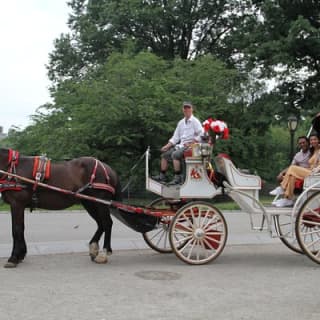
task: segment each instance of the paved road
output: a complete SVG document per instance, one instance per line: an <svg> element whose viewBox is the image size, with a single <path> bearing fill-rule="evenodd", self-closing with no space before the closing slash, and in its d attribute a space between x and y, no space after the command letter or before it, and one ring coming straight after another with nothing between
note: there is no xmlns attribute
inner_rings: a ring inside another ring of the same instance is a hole
<svg viewBox="0 0 320 320"><path fill-rule="evenodd" d="M60 211L42 212L37 211L25 214L25 221L26 227L25 235L28 246L28 255L62 253L83 252L88 250L88 242L95 230L96 226L94 221L83 211ZM234 212L224 212L227 220L229 231L228 244L234 244L279 243L279 239L272 239L267 232L252 232L250 226L249 215L236 211ZM114 218L114 225L112 235L112 246L114 250L133 249L143 249L147 247L140 233L135 232ZM11 218L9 214L0 214L0 257L7 257L11 250Z"/></svg>
<svg viewBox="0 0 320 320"><path fill-rule="evenodd" d="M276 239L270 239L266 233L250 232L248 217L240 212L226 214L230 232L228 244L220 257L210 264L201 266L190 266L183 263L173 255L159 254L146 248L138 233L133 232L115 220L113 239L114 252L107 265L96 265L89 260L87 253L87 242L94 229L94 225L86 214L81 212L74 213L38 213L26 214L26 235L29 247L29 254L25 261L16 269L0 269L0 320L14 320L18 319L31 320L55 320L60 319L73 320L178 319L190 320L221 319L251 319L312 320L319 319L320 313L319 305L320 267L306 257L291 252ZM10 251L10 223L8 215L0 214L0 231L1 257L7 256ZM0 257L0 264L4 264L6 259Z"/></svg>

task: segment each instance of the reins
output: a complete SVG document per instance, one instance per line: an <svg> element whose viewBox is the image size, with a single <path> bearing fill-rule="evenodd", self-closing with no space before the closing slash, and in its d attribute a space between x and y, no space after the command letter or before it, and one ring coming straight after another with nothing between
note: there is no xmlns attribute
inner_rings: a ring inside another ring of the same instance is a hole
<svg viewBox="0 0 320 320"><path fill-rule="evenodd" d="M69 195L71 195L81 199L84 199L97 202L108 205L111 205L113 201L111 200L109 201L97 198L87 195L57 187L44 183L40 182L37 184L41 187ZM6 172L0 169L0 173L4 173L11 177L18 179L29 184L34 184L35 181L31 179L27 178L14 174Z"/></svg>
<svg viewBox="0 0 320 320"><path fill-rule="evenodd" d="M139 159L132 167L129 171L130 172L128 181L126 185L122 188L121 192L122 192L126 191L129 187L131 183L134 176L133 177L133 173L136 169L140 163L144 158L147 152L144 152Z"/></svg>
<svg viewBox="0 0 320 320"><path fill-rule="evenodd" d="M34 157L33 172L33 180L17 175L17 171L16 168L18 164L19 158L19 152L8 148L8 159L7 161L8 167L7 171L1 170L0 169L0 173L3 174L0 178L0 191L11 190L20 190L26 186L17 183L17 180L19 180L30 183L33 185L32 189L33 193L32 200L36 206L37 200L36 191L38 186L45 186L42 182L50 177L50 165L51 161L44 156L38 157L39 156ZM80 188L74 193L78 193L82 192L88 188L104 190L110 192L114 195L115 193L115 189L110 183L110 178L106 167L102 163L102 162L94 158L91 158L95 161L94 166L90 175L90 180L85 185ZM105 183L101 182L95 182L97 172L98 168L102 168L103 174L105 179Z"/></svg>

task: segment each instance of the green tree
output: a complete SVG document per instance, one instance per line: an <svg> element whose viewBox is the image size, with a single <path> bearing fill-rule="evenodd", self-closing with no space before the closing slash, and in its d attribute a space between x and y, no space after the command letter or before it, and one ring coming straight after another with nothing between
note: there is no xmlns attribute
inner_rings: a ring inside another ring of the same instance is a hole
<svg viewBox="0 0 320 320"><path fill-rule="evenodd" d="M252 5L256 18L253 23L245 25L233 39L233 46L242 54L239 64L246 67L248 71L255 70L255 78L266 78L275 80L275 91L282 103L274 106L274 113L279 115L286 121L288 114L305 115L313 115L319 110L320 56L320 2L312 0L253 0Z"/></svg>
<svg viewBox="0 0 320 320"><path fill-rule="evenodd" d="M69 2L72 11L69 20L70 33L61 35L55 42L55 49L50 55L48 69L50 79L57 81L68 78L78 78L87 72L91 68L104 63L113 51L124 52L129 46L137 52L148 50L163 58L172 60L177 57L183 59L194 58L200 55L211 53L221 58L234 52L230 47L229 37L249 16L247 6L248 0L185 0L181 1L173 0L88 0L73 0Z"/></svg>
<svg viewBox="0 0 320 320"><path fill-rule="evenodd" d="M227 151L239 167L256 168L263 177L275 176L275 166L271 165L275 138L270 125L278 125L277 114L283 121L289 113L302 114L313 113L317 107L318 81L318 31L317 18L318 2L310 1L310 7L307 11L307 1L255 0L229 0L215 1L186 0L182 1L166 0L157 1L149 0L71 0L69 4L72 10L68 24L71 32L62 35L55 41L55 48L50 55L48 70L52 85L51 91L54 103L42 106L33 119L35 123L22 132L16 131L9 136L10 141L30 153L48 152L49 156L59 158L92 155L108 162L125 175L130 167L141 155L149 145L156 150L169 138L177 122L181 117L180 104L185 99L193 101L196 106L196 115L202 120L210 116L225 120L231 129L232 141L217 141L216 151ZM260 79L276 79L276 88L270 93Z"/></svg>
<svg viewBox="0 0 320 320"><path fill-rule="evenodd" d="M232 99L240 90L240 79L237 71L226 67L222 62L209 55L191 61L180 59L166 61L147 51L135 55L113 53L105 64L88 73L82 80L77 81L67 80L60 83L54 94L54 103L43 106L41 110L34 118L34 124L21 133L17 132L11 136L17 148L33 153L46 152L51 157L57 158L74 157L82 155L93 155L109 163L125 174L132 165L144 152L149 145L154 151L159 149L171 136L178 120L182 117L181 105L183 100L192 100L196 107L196 115L202 120L211 116L227 121L231 128L239 126L237 119L241 119L243 107L240 103L233 103Z"/></svg>

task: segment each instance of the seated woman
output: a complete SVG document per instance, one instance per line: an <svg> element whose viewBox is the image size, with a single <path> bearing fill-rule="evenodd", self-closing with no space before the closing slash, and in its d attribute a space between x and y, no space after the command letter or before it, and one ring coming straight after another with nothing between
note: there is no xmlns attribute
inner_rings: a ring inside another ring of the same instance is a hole
<svg viewBox="0 0 320 320"><path fill-rule="evenodd" d="M303 179L311 174L320 172L320 145L319 147L320 140L317 134L311 134L309 138L310 142L312 156L309 160L310 168L304 168L300 166L295 165L291 165L288 169L280 185L277 190L280 194L284 194L284 198L280 199L273 203L277 207L283 207L292 206L293 202L295 183L297 179Z"/></svg>

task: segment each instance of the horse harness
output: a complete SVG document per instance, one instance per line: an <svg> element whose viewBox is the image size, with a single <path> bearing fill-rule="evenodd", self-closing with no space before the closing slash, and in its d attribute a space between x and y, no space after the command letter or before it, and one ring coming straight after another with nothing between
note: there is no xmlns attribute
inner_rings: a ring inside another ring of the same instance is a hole
<svg viewBox="0 0 320 320"><path fill-rule="evenodd" d="M96 189L105 190L112 193L114 196L115 192L114 186L113 188L110 183L110 178L106 168L105 167L100 161L94 158L91 159L95 160L95 164L90 177L90 181L85 185L79 189L78 188L77 193L80 193L89 188ZM98 165L102 168L106 182L108 183L105 183L95 182Z"/></svg>
<svg viewBox="0 0 320 320"><path fill-rule="evenodd" d="M46 157L46 156L42 155L34 157L33 169L32 176L34 178L35 182L32 189L32 191L33 189L31 211L33 209L32 208L36 208L38 203L38 197L36 192L39 182L43 182L45 180L50 178L51 164L51 160Z"/></svg>
<svg viewBox="0 0 320 320"><path fill-rule="evenodd" d="M0 192L6 191L8 190L21 191L22 189L28 187L25 185L17 182L17 179L7 175L5 175L0 178ZM8 167L7 172L16 174L16 166L18 165L19 159L19 152L11 149L9 149L8 154Z"/></svg>
<svg viewBox="0 0 320 320"><path fill-rule="evenodd" d="M32 197L32 204L30 210L36 208L38 200L36 191L39 183L50 178L51 172L51 160L44 156L34 156L32 177L34 181L32 189L33 192ZM78 190L77 189L77 193L80 193L89 188L96 189L105 190L115 195L115 190L110 184L110 178L108 174L107 170L103 164L99 160L92 158L96 161L90 177L90 181L85 185ZM19 183L17 178L14 178L9 175L5 175L2 177L0 177L0 192L11 190L12 191L20 191L27 188L26 184ZM6 172L16 174L16 168L19 162L19 152L11 149L8 149L8 168ZM106 183L95 182L98 166L102 168L104 175Z"/></svg>

